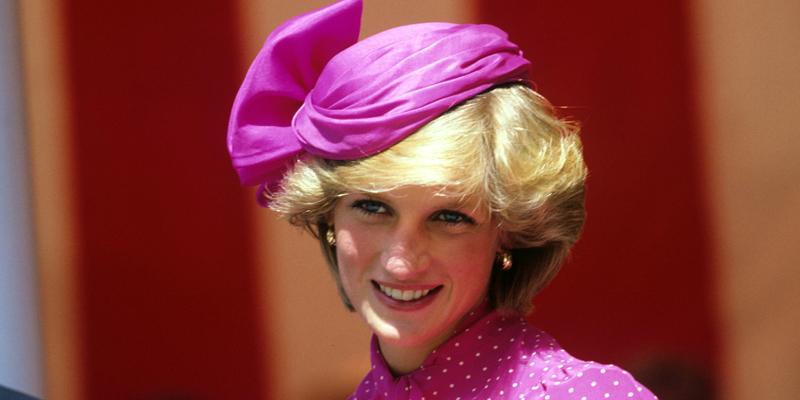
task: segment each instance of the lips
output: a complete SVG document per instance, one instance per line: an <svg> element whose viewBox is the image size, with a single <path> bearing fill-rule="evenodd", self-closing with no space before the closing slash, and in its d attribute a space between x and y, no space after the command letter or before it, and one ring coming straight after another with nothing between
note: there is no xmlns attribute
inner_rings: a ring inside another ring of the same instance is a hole
<svg viewBox="0 0 800 400"><path fill-rule="evenodd" d="M417 300L426 295L430 292L430 289L422 290L401 290L393 288L378 284L380 290L385 294L395 300L402 301L412 301Z"/></svg>
<svg viewBox="0 0 800 400"><path fill-rule="evenodd" d="M440 286L428 287L402 288L392 287L373 281L373 285L387 298L392 300L395 302L403 304L412 304L426 299L436 292L442 287Z"/></svg>

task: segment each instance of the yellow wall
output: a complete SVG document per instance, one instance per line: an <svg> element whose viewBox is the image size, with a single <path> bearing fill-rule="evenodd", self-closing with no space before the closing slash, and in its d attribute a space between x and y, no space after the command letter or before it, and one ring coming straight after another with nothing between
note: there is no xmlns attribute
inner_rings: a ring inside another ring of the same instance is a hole
<svg viewBox="0 0 800 400"><path fill-rule="evenodd" d="M62 17L62 1L34 0L19 1L27 117L26 122L30 149L31 171L40 296L46 388L45 398L63 400L81 399L81 346L75 275L76 213L72 188L74 180L71 160L72 154L68 133L70 117L67 95L65 38Z"/></svg>
<svg viewBox="0 0 800 400"><path fill-rule="evenodd" d="M800 289L800 251L800 85L800 2L777 0L756 1L703 0L695 4L695 25L701 95L702 121L705 132L710 175L710 194L719 263L720 305L724 361L723 400L760 399L792 399L800 396L800 381L796 376L800 368Z"/></svg>

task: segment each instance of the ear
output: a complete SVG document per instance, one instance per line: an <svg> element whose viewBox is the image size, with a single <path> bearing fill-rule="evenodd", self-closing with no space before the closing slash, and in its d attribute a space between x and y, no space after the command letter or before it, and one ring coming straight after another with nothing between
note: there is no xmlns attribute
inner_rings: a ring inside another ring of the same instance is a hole
<svg viewBox="0 0 800 400"><path fill-rule="evenodd" d="M334 222L334 212L335 206L330 208L330 210L323 214L318 217L317 225L318 224L323 224L327 226L332 226Z"/></svg>
<svg viewBox="0 0 800 400"><path fill-rule="evenodd" d="M316 238L320 239L324 239L326 234L328 230L333 229L333 221L326 216L320 216L317 221L314 225L314 231L312 232Z"/></svg>
<svg viewBox="0 0 800 400"><path fill-rule="evenodd" d="M509 235L506 231L500 230L498 234L497 243L495 251L497 253L501 253L510 250L510 246L511 242L509 239Z"/></svg>

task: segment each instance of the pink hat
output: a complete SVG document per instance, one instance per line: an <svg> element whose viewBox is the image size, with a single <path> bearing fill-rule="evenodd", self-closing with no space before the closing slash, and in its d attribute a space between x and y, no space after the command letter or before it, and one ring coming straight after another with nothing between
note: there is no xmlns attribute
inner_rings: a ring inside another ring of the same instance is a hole
<svg viewBox="0 0 800 400"><path fill-rule="evenodd" d="M348 160L371 156L392 146L455 105L499 84L517 81L526 82L530 64L516 45L508 41L506 33L491 25L428 23L396 27L358 42L362 4L362 0L344 0L327 7L289 20L276 29L268 38L251 66L235 100L229 122L227 143L232 162L243 184L260 184L272 191L277 189L285 173L299 157L309 154L329 159ZM263 196L258 197L262 205L266 205Z"/></svg>

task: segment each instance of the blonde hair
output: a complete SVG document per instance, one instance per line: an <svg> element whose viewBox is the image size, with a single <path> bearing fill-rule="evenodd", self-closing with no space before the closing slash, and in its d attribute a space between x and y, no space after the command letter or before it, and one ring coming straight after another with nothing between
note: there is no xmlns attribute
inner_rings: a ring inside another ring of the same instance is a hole
<svg viewBox="0 0 800 400"><path fill-rule="evenodd" d="M284 179L280 190L274 194L264 193L270 200L270 207L296 225L305 227L318 237L346 306L353 309L340 284L335 254L324 240L330 214L338 198L353 192L379 193L408 185L429 186L463 199L476 199L486 206L501 231L503 247L512 251L513 267L508 272L494 267L489 285L489 302L495 308L509 312L528 313L532 298L556 275L570 248L580 235L584 219L584 184L586 173L577 126L558 117L548 101L525 85L513 84L495 87L466 101L430 122L415 133L388 149L371 157L349 161L338 161L309 157L298 161Z"/></svg>

